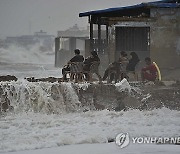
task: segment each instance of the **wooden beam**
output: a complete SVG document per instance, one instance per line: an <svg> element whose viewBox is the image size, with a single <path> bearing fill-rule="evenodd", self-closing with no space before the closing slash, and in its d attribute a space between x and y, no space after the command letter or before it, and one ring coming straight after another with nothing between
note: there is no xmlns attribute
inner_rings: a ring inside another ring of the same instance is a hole
<svg viewBox="0 0 180 154"><path fill-rule="evenodd" d="M109 25L106 25L106 45L108 45L109 41L109 33L108 29Z"/></svg>
<svg viewBox="0 0 180 154"><path fill-rule="evenodd" d="M157 20L156 18L136 18L122 17L117 17L113 18L109 18L105 20L109 20L107 22L112 25L113 24L117 23L118 22L127 22L125 21L130 22L153 22Z"/></svg>
<svg viewBox="0 0 180 154"><path fill-rule="evenodd" d="M90 49L92 52L93 48L93 23L90 22Z"/></svg>
<svg viewBox="0 0 180 154"><path fill-rule="evenodd" d="M58 58L57 55L58 57L58 53L60 46L60 38L55 38L55 67L58 67Z"/></svg>
<svg viewBox="0 0 180 154"><path fill-rule="evenodd" d="M71 57L73 57L74 53L74 51L76 48L76 38L69 38L69 49L71 53Z"/></svg>
<svg viewBox="0 0 180 154"><path fill-rule="evenodd" d="M101 19L99 17L98 22L98 50L100 53L102 48L101 47Z"/></svg>
<svg viewBox="0 0 180 154"><path fill-rule="evenodd" d="M108 25L116 24L118 22L123 22L127 21L132 22L136 21L139 22L153 22L157 20L156 18L139 17L101 17L100 25L101 23L101 25L105 25L110 24ZM97 20L94 20L90 22L93 22L93 24L99 24L99 21Z"/></svg>

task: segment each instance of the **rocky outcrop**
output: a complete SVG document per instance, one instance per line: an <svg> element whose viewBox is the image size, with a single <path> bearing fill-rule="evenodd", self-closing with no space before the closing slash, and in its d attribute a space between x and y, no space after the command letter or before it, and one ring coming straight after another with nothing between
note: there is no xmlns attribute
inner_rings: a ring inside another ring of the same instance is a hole
<svg viewBox="0 0 180 154"><path fill-rule="evenodd" d="M145 92L150 94L150 96L144 103L144 108L147 109L145 108L151 109L165 107L169 108L173 110L180 110L180 87L177 83L177 85L167 86L158 86L144 87L144 92Z"/></svg>
<svg viewBox="0 0 180 154"><path fill-rule="evenodd" d="M0 76L0 82L3 81L17 81L17 78L15 76L7 75L5 76Z"/></svg>
<svg viewBox="0 0 180 154"><path fill-rule="evenodd" d="M49 77L47 78L38 78L32 77L28 77L24 79L28 80L26 81L33 82L40 82L38 81L47 82L51 82L52 83L57 82L61 82L62 80L62 78Z"/></svg>

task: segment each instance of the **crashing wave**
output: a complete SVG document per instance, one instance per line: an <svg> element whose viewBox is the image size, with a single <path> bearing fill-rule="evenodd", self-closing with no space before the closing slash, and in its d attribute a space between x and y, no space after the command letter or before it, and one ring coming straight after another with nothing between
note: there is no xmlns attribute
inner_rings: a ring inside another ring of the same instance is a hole
<svg viewBox="0 0 180 154"><path fill-rule="evenodd" d="M29 111L45 113L49 114L53 113L57 114L73 112L82 112L92 110L101 110L105 109L118 111L123 110L135 109L146 110L157 108L167 107L171 109L179 110L180 108L179 104L180 92L179 88L155 87L148 87L140 88L132 86L125 79L120 82L121 83L113 84L83 83L79 84L78 83L54 82L54 83L38 81L39 82L29 82L24 79L20 79L22 80L14 81L0 82L0 100L1 102L0 111L5 111L14 109L14 112L29 112Z"/></svg>

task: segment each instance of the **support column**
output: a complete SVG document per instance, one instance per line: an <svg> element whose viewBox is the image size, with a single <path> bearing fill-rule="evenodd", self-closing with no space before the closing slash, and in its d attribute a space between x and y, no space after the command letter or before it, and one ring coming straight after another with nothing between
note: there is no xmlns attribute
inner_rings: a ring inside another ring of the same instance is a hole
<svg viewBox="0 0 180 154"><path fill-rule="evenodd" d="M101 41L101 22L99 17L98 19L98 52L102 53L101 52L102 50Z"/></svg>
<svg viewBox="0 0 180 154"><path fill-rule="evenodd" d="M93 49L93 23L90 22L90 53Z"/></svg>
<svg viewBox="0 0 180 154"><path fill-rule="evenodd" d="M71 58L74 54L74 50L76 49L76 38L72 37L70 38L69 39L69 49L71 53Z"/></svg>
<svg viewBox="0 0 180 154"><path fill-rule="evenodd" d="M108 27L110 26L106 25L106 48L108 46L109 40L109 34Z"/></svg>
<svg viewBox="0 0 180 154"><path fill-rule="evenodd" d="M58 62L59 60L58 55L60 44L60 38L58 37L56 38L55 39L55 67L58 67Z"/></svg>

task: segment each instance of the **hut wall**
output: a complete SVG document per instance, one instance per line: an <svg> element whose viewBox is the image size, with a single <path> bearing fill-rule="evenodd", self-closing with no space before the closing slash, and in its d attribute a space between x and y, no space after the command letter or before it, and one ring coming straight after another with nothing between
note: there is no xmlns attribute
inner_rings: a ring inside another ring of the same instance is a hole
<svg viewBox="0 0 180 154"><path fill-rule="evenodd" d="M150 41L151 39L150 46L150 54L152 59L157 62L160 68L163 69L175 69L180 68L180 8L172 9L158 9L155 8L151 9L151 17L157 18L156 19L156 21L152 22L151 21L150 36Z"/></svg>

